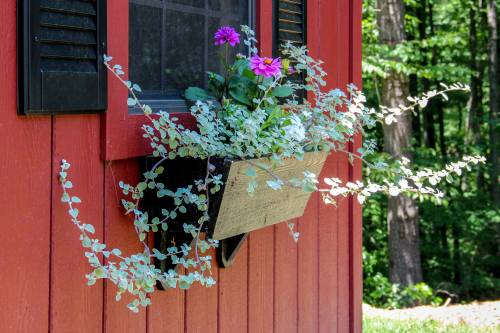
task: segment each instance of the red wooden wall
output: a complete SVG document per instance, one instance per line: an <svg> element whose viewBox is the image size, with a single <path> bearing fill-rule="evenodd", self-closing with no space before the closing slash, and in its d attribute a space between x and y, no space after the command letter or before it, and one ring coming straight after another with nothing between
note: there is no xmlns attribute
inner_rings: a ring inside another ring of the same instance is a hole
<svg viewBox="0 0 500 333"><path fill-rule="evenodd" d="M117 139L112 137L110 120L113 116L113 103L123 103L110 84L110 110L107 115L23 117L16 115L16 0L1 0L0 5L0 35L3 41L0 50L0 224L0 332L86 332L149 332L361 332L361 210L354 200L347 199L341 202L337 209L323 205L317 196L310 201L305 216L297 220L301 238L296 245L289 236L285 224L252 233L231 269L213 269L219 283L211 289L196 287L185 292L176 290L154 293L152 307L135 315L126 309L126 299L118 303L114 299L115 288L102 282L87 288L84 275L89 269L78 240L78 233L68 219L65 207L59 202L60 192L57 181L60 160L64 158L72 163L71 177L79 196L84 202L80 208L82 220L94 224L97 235L112 247L133 250L138 247L130 222L123 218L119 205L118 180L134 181L137 174L137 161L131 158L104 162L103 156L113 156L113 145ZM361 0L308 0L308 41L312 53L326 62L330 87L343 87L350 82L361 83ZM360 176L360 165L350 166L345 156L331 156L323 174L353 180ZM261 34L270 34L270 0L262 0L258 10ZM120 31L119 22L127 18L110 17L110 47ZM108 0L108 6L114 9L128 0ZM270 44L265 43L262 52L270 54ZM109 16L118 14L110 9Z"/></svg>

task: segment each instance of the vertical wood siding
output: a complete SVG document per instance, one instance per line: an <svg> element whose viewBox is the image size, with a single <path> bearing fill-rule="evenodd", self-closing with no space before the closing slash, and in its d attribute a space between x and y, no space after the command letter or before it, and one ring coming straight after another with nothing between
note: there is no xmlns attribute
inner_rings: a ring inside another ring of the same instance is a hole
<svg viewBox="0 0 500 333"><path fill-rule="evenodd" d="M235 265L228 269L212 268L219 284L212 288L195 287L187 291L172 290L153 294L153 306L135 315L126 309L127 296L120 302L115 301L115 286L102 282L87 288L84 275L89 269L78 240L78 234L66 216L66 207L58 201L61 194L57 180L60 159L65 158L72 162L71 178L75 186L73 190L83 201L80 211L82 220L94 224L97 235L111 247L119 247L129 253L140 250L131 222L121 214L117 180L136 182L139 168L135 159L106 162L102 160L105 125L101 115L20 117L16 113L16 0L2 0L0 6L0 34L3 40L0 56L0 74L2 78L0 93L0 214L0 284L3 288L0 298L0 332L75 332L96 333L131 332L135 333L174 332L361 332L361 211L355 200L345 199L335 208L323 205L318 195L313 196L303 217L294 221L301 235L299 243L295 244L289 235L287 226L283 224L252 233L238 255ZM308 41L312 54L324 60L330 87L343 87L351 81L361 85L361 0L308 0ZM347 179L360 177L360 164L350 166L345 156L331 156L322 174ZM268 5L257 8L261 20L270 21L272 14ZM110 42L114 33L121 33L120 27L110 27ZM271 24L261 24L262 29L271 31ZM270 45L265 45L263 52L271 53ZM357 149L360 139L348 149ZM112 0L110 6L125 0Z"/></svg>

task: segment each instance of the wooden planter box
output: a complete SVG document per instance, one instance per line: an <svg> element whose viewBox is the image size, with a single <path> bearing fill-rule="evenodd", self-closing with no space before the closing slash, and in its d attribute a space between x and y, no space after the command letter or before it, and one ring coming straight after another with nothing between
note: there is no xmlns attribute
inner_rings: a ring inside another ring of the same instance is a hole
<svg viewBox="0 0 500 333"><path fill-rule="evenodd" d="M256 168L257 178L259 185L252 196L246 191L251 178L245 174L249 164L244 161L236 161L228 159L219 159L212 158L211 163L217 168L212 174L216 175L221 174L224 185L218 193L210 195L210 212L211 221L206 226L205 230L212 239L221 240L295 218L302 216L309 198L310 194L299 189L283 186L282 190L274 190L268 187L265 182L271 177L263 170ZM162 165L165 167L165 171L156 181L164 183L166 187L172 190L194 184L195 180L204 179L206 171L206 160L201 160L184 158L164 161ZM323 167L326 157L324 153L307 153L302 161L294 159L285 160L284 164L271 171L282 179L301 178L304 171L309 171L318 175ZM156 198L156 191L150 190L143 200L144 206L151 216L161 216L161 208L173 208L170 197ZM169 227L176 231L181 231L183 223L196 223L201 213L194 207L187 206L188 213L178 215L174 223L170 222ZM262 163L267 164L267 158L252 160L253 163ZM154 159L148 159L146 167L154 165Z"/></svg>
<svg viewBox="0 0 500 333"><path fill-rule="evenodd" d="M252 196L246 191L251 178L245 173L249 165L246 161L237 161L228 159L212 158L211 162L215 167L214 175L222 174L223 188L215 194L210 195L209 213L210 221L203 226L207 236L220 241L237 237L241 241L244 235L252 231L302 216L311 194L298 189L285 186L280 190L274 190L268 187L265 182L272 178L266 171L256 168L258 186ZM204 179L206 174L206 160L202 160L187 158L179 158L162 162L165 170L156 181L164 183L166 188L173 190L194 184L195 180ZM174 244L191 243L190 235L183 232L183 223L196 224L201 214L194 206L186 205L187 213L178 215L174 221L170 220L167 232L160 231L155 234L155 247L162 252ZM321 171L327 155L323 153L307 153L302 161L291 159L285 161L282 165L271 171L284 180L302 177L305 170L318 175ZM144 208L148 213L150 217L161 216L162 208L173 209L172 200L168 197L160 198L156 197L156 190L148 190L142 202ZM146 161L146 170L156 164L157 160L149 157ZM250 160L256 163L270 164L266 158ZM220 248L225 249L227 244L222 243Z"/></svg>

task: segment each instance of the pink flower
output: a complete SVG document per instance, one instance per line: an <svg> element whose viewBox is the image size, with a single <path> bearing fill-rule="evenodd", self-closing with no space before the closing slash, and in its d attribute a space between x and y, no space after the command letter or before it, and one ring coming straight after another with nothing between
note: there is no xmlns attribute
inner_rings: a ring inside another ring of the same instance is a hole
<svg viewBox="0 0 500 333"><path fill-rule="evenodd" d="M227 26L225 26L218 29L214 36L215 41L214 45L222 45L226 43L228 43L233 47L237 44L241 43L240 42L239 38L240 34L236 32L234 28Z"/></svg>
<svg viewBox="0 0 500 333"><path fill-rule="evenodd" d="M265 77L270 77L272 76L277 77L281 75L281 59L276 57L276 59L265 57L261 57L254 55L250 60L250 67L256 75L261 75Z"/></svg>

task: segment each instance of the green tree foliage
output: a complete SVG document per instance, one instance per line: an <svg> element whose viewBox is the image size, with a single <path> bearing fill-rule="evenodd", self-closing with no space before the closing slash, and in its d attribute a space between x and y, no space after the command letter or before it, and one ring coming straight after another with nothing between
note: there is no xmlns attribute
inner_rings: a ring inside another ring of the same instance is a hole
<svg viewBox="0 0 500 333"><path fill-rule="evenodd" d="M408 40L394 48L379 45L378 40L375 0L366 0L364 4L363 30L364 56L363 68L364 90L370 105L380 105L380 81L391 69L410 76L412 95L422 94L428 89L437 89L439 83L463 82L470 83L472 77L487 77L488 32L485 2L476 0L431 0L421 1L407 0L405 28ZM433 202L423 202L419 203L422 263L425 282L444 298L451 297L456 300L495 298L500 295L500 210L494 206L490 196L491 188L500 185L489 176L490 165L452 179L446 190L446 199L440 204ZM470 110L468 106L469 95L458 93L445 103L436 100L426 111L415 112L413 122L414 131L413 152L416 165L439 167L463 154L478 153L488 156L490 152L489 133L490 129L488 100L489 82L485 79L479 81L479 92L481 112L474 114L479 125L479 139L472 142L466 138L472 134L467 122ZM373 196L364 206L364 238L365 300L376 305L395 306L394 299L403 295L403 291L394 290L388 281L388 259L386 215L388 201L382 196ZM476 67L471 63L471 15L475 15L476 32L472 31L477 40ZM367 139L375 140L381 147L383 141L382 128L378 127L369 133ZM429 146L423 138L431 132L436 133L434 146ZM375 179L381 175L365 173L366 178Z"/></svg>

